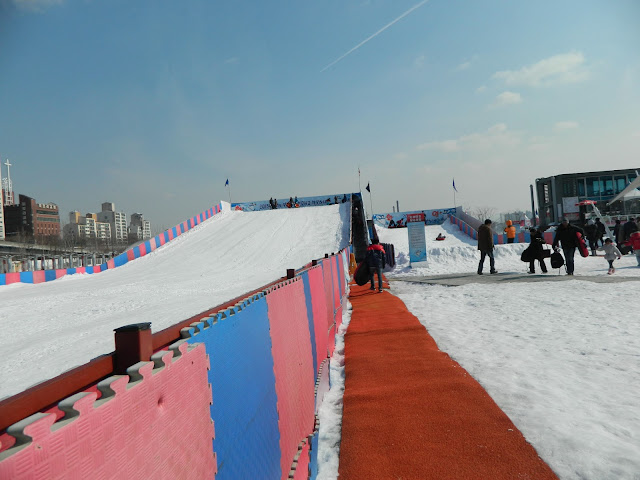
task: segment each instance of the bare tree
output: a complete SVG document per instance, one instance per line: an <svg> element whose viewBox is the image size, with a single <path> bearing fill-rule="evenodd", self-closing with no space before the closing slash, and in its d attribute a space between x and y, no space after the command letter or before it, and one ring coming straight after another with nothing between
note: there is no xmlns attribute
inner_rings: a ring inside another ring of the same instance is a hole
<svg viewBox="0 0 640 480"><path fill-rule="evenodd" d="M495 207L482 206L478 206L470 210L472 215L479 220L483 222L488 219L495 215L496 211Z"/></svg>

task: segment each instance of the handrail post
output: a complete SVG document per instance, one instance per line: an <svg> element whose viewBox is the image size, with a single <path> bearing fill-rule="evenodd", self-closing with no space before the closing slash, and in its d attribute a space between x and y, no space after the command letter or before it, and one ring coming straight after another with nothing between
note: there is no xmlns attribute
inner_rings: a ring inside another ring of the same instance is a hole
<svg viewBox="0 0 640 480"><path fill-rule="evenodd" d="M287 269L287 273L286 278L289 279L293 279L295 276L295 269Z"/></svg>
<svg viewBox="0 0 640 480"><path fill-rule="evenodd" d="M114 374L126 374L127 368L141 361L149 361L153 352L152 345L152 341L151 322L123 326L114 330L115 334Z"/></svg>

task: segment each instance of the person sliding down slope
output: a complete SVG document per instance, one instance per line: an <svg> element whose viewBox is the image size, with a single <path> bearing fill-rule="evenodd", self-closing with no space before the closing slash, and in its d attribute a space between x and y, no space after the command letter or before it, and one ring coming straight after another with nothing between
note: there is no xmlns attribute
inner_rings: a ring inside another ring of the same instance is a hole
<svg viewBox="0 0 640 480"><path fill-rule="evenodd" d="M371 282L370 290L375 290L374 274L377 273L378 277L379 292L383 292L382 274L382 270L385 266L385 251L378 239L374 239L371 244L367 249L366 259L369 270Z"/></svg>

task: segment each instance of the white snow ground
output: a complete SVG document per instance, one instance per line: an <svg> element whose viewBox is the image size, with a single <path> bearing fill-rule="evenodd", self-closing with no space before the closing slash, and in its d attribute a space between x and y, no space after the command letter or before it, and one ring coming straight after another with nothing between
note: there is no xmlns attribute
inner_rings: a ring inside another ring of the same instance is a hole
<svg viewBox="0 0 640 480"><path fill-rule="evenodd" d="M400 297L428 330L443 351L447 352L479 381L561 479L574 480L640 479L640 282L600 284L574 279L566 282L479 284L455 287L434 286L396 281L391 283L391 291ZM386 276L429 275L476 271L479 257L475 241L460 233L457 226L446 223L441 226L426 226L428 267L413 269L409 268L407 229L377 229L381 241L395 246L398 265ZM526 243L496 246L496 268L501 272L526 272L528 265L519 260ZM607 275L608 264L603 257L576 257L576 276ZM640 276L634 254L615 261L616 276ZM444 242L434 241L439 231L448 236ZM550 269L549 275L557 275L559 271Z"/></svg>
<svg viewBox="0 0 640 480"><path fill-rule="evenodd" d="M640 330L638 308L640 283L595 284L577 281L447 287L392 281L392 290L424 324L440 346L476 378L514 422L562 480L640 479ZM3 363L0 372L0 399L113 350L113 329L129 323L151 321L155 331L284 276L286 268L294 268L342 248L348 239L348 210L344 205L254 213L224 212L149 255L116 269L95 275L77 275L38 285L12 285L0 288ZM409 268L407 230L378 230L382 241L395 244L398 265L387 277L476 271L478 256L475 241L461 234L455 225L427 226L428 265L423 269ZM344 367L343 336L350 318L350 308L346 308L330 370L334 384L321 409L319 479L337 479ZM518 259L525 245L515 244L496 247L497 268L501 271L525 272L527 266ZM607 263L602 257L576 258L576 275L606 275ZM616 262L616 276L640 276L633 255ZM435 242L438 231L447 234L445 242Z"/></svg>
<svg viewBox="0 0 640 480"><path fill-rule="evenodd" d="M0 350L3 354L0 372L0 400L114 350L114 329L131 323L152 322L152 331L158 331L286 275L286 268L299 268L314 259L339 250L349 243L350 202L340 205L254 212L230 211L227 204L224 211L149 254L117 268L96 274L78 274L41 284L14 284L0 287Z"/></svg>

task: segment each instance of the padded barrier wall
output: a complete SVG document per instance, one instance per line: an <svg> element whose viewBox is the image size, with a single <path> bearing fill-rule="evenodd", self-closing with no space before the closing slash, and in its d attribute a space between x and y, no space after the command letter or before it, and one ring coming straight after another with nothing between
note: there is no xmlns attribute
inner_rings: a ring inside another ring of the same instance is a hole
<svg viewBox="0 0 640 480"><path fill-rule="evenodd" d="M149 253L185 232L220 212L222 208L222 203L214 206L177 226L162 233L157 236L130 249L100 265L64 269L48 270L43 270L28 272L16 272L0 274L0 286L16 283L27 283L34 284L56 280L62 276L80 273L92 274L119 267L133 260Z"/></svg>
<svg viewBox="0 0 640 480"><path fill-rule="evenodd" d="M185 478L184 466L189 465L189 479L213 479L215 475L215 456L210 448L214 430L209 413L211 391L207 383L208 359L203 345L188 345L184 343L153 355L151 362L140 362L127 370L128 375L118 375L107 378L98 384L100 398L93 392L80 392L60 402L59 407L67 415L56 423L56 414L36 413L6 430L18 440L10 449L0 453L0 478L15 480L39 480L81 478L103 479L146 478L168 479Z"/></svg>
<svg viewBox="0 0 640 480"><path fill-rule="evenodd" d="M280 478L281 474L277 400L267 304L264 294L260 293L242 304L215 314L183 333L189 343L204 343L210 356L209 382L212 389L211 417L216 425L216 438L212 445L219 461L217 480L229 480L247 478Z"/></svg>
<svg viewBox="0 0 640 480"><path fill-rule="evenodd" d="M238 479L243 478L315 478L317 474L318 410L329 387L329 354L333 351L336 326L341 323L341 308L348 281L347 249L320 261L317 265L240 302L233 307L204 318L181 331L182 340L153 355L152 362L141 362L127 369L130 376L113 376L60 403L59 407L67 416L57 422L54 413L38 413L10 427L6 432L18 441L0 455L0 478L180 478L188 464L190 478Z"/></svg>
<svg viewBox="0 0 640 480"><path fill-rule="evenodd" d="M299 277L274 289L267 295L267 299L274 366L280 434L280 446L282 454L281 464L284 478L286 479L301 441L313 431L315 406L314 397L314 367L312 363L311 344L307 320L303 282Z"/></svg>

